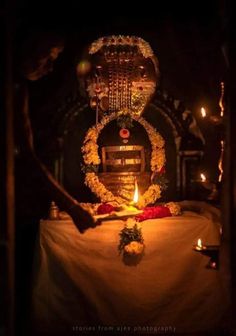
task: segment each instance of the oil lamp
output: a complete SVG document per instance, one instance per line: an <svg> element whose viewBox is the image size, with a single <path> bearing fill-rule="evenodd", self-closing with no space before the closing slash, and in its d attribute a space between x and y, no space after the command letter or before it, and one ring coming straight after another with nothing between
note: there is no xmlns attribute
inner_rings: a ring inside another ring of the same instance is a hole
<svg viewBox="0 0 236 336"><path fill-rule="evenodd" d="M197 242L197 245L194 245L194 250L199 251L201 251L205 249L206 247L202 245L202 240L199 238Z"/></svg>

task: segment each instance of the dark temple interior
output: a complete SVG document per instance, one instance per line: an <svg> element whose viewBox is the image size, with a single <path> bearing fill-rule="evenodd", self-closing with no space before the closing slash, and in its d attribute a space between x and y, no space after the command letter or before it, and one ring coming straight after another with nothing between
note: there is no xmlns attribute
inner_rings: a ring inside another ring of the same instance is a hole
<svg viewBox="0 0 236 336"><path fill-rule="evenodd" d="M160 5L147 3L133 4L131 13L123 3L100 4L58 3L51 9L48 4L19 1L6 1L0 6L1 36L5 46L1 58L1 145L2 163L0 171L1 181L0 278L0 336L10 335L35 336L92 334L118 335L234 335L236 329L234 320L235 296L235 175L233 164L235 154L233 96L230 61L231 36L230 19L231 8L226 1L208 2L201 1L195 4L167 3ZM132 237L131 242L139 243L143 251L133 264L129 252L125 242L119 254L117 247L122 238L122 229L131 224L131 217L141 228L143 239ZM139 203L132 200L137 185L139 194ZM131 203L135 205L135 214L129 214Z"/></svg>

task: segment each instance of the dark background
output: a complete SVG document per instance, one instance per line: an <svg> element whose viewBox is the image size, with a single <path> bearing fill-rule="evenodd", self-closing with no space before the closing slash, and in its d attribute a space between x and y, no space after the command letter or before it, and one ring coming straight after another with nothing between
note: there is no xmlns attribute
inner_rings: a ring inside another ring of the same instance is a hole
<svg viewBox="0 0 236 336"><path fill-rule="evenodd" d="M140 36L149 42L159 60L162 77L161 85L178 98L186 102L193 111L198 109L199 105L206 105L212 112L216 112L219 94L219 81L224 80L226 67L225 49L229 36L228 26L230 9L226 1L200 1L193 3L186 3L179 1L156 3L155 7L148 1L138 4L130 4L131 10L121 2L112 4L112 8L102 3L78 2L75 7L75 2L69 1L63 4L57 3L52 9L52 3L23 1L16 1L16 28L17 38L23 40L32 32L36 30L52 30L65 35L69 47L80 52L84 47L95 39L104 35L119 34ZM71 43L72 39L75 43L72 47Z"/></svg>

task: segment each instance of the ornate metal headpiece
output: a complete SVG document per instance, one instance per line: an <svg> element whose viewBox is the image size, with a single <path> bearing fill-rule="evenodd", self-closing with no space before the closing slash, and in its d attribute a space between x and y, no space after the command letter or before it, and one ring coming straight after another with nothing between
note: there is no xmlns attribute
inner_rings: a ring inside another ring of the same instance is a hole
<svg viewBox="0 0 236 336"><path fill-rule="evenodd" d="M139 51L145 59L146 58L152 57L155 55L154 54L148 42L139 37L131 36L125 36L121 35L115 36L117 35L113 35L111 36L103 37L98 39L92 43L90 48L89 50L89 54L93 54L99 51L102 47L117 46L126 46L137 47Z"/></svg>

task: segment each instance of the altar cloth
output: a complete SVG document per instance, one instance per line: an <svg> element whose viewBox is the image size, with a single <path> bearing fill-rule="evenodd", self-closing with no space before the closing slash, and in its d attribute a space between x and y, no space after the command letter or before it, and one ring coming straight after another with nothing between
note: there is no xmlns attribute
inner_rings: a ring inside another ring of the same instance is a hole
<svg viewBox="0 0 236 336"><path fill-rule="evenodd" d="M78 334L82 331L101 331L104 326L115 332L120 328L126 328L129 333L138 331L148 334L150 330L160 330L165 327L174 333L193 332L215 330L220 326L226 305L219 271L207 268L209 257L193 250L193 246L200 237L205 245L220 245L220 224L218 210L203 202L182 202L184 210L181 216L147 220L141 223L145 247L145 252L139 264L135 266L129 266L124 263L118 249L120 231L124 225L123 220L105 221L100 225L81 234L71 220L62 220L58 221L42 220L36 249L35 270L33 286L33 304L34 326L40 335L61 335Z"/></svg>

